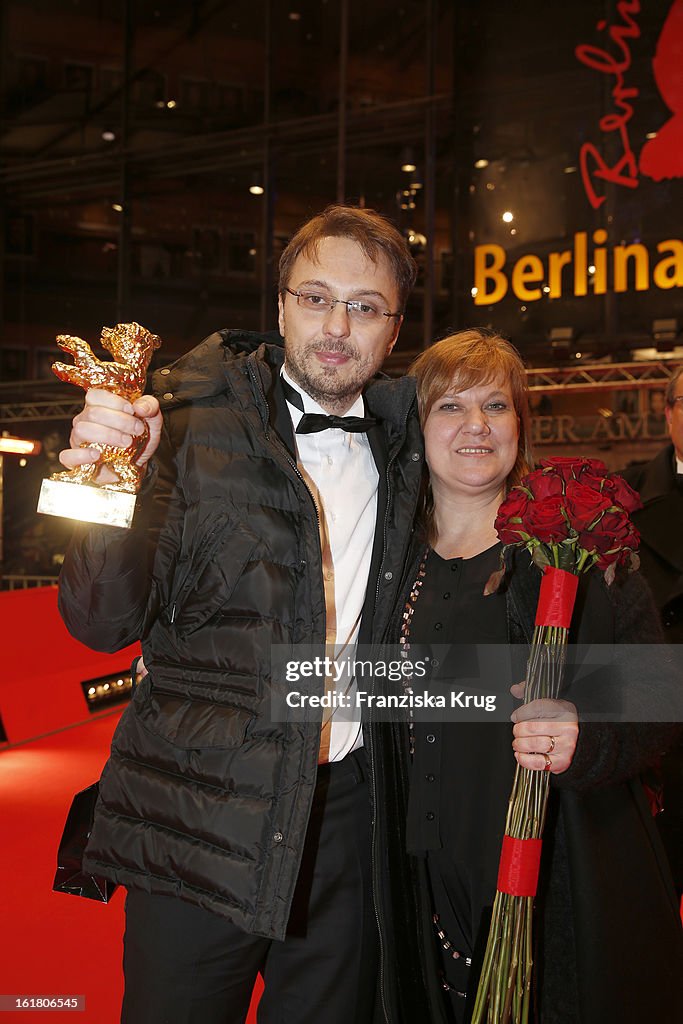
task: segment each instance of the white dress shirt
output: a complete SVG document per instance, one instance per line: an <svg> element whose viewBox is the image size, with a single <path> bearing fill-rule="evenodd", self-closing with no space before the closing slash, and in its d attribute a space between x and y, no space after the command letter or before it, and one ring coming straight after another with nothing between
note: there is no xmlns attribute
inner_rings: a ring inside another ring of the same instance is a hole
<svg viewBox="0 0 683 1024"><path fill-rule="evenodd" d="M333 646L341 660L353 660L368 581L375 532L379 476L366 433L348 432L338 427L308 434L295 434L297 464L313 496L319 513L320 537L326 605L326 642L329 655ZM325 709L323 720L331 723L329 754L323 753L323 760L339 760L362 745L361 721L349 721L349 712ZM305 413L327 413L299 387L283 369L282 376L301 396ZM352 677L336 684L337 691L344 690L354 702L355 681ZM345 415L361 416L365 414L363 399L360 395ZM303 412L288 401L287 405L295 431Z"/></svg>

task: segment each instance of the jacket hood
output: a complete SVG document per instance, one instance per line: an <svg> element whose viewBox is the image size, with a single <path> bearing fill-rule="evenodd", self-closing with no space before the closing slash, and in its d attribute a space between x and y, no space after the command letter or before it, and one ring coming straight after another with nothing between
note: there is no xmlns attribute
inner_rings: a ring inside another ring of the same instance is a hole
<svg viewBox="0 0 683 1024"><path fill-rule="evenodd" d="M152 378L153 393L159 400L163 411L200 398L208 398L222 393L226 390L225 373L227 367L244 364L247 356L262 344L270 342L284 343L277 332L265 333L226 330L212 333L198 345L171 364L156 371Z"/></svg>

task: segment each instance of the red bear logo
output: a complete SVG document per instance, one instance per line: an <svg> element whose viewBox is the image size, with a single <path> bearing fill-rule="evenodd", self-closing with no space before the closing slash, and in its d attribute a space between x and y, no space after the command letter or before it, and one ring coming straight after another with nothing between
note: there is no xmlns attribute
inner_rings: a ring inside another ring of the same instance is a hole
<svg viewBox="0 0 683 1024"><path fill-rule="evenodd" d="M654 77L661 96L674 116L658 130L656 137L646 143L641 151L639 163L641 172L656 181L673 178L683 177L683 0L674 0L661 32L653 62Z"/></svg>

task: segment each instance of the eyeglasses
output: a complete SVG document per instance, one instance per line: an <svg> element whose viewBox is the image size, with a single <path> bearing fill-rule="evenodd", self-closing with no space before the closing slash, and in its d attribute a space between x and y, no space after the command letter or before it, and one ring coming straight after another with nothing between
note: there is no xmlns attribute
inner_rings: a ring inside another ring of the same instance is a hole
<svg viewBox="0 0 683 1024"><path fill-rule="evenodd" d="M372 303L365 300L345 300L333 297L327 293L319 291L296 291L286 287L285 291L296 298L298 306L309 312L316 314L324 314L329 311L333 311L337 304L345 304L350 319L367 324L378 322L380 317L393 318L402 318L403 312L391 313L380 309Z"/></svg>
<svg viewBox="0 0 683 1024"><path fill-rule="evenodd" d="M671 401L672 408L677 403L683 403L683 395L678 395L680 396L675 396Z"/></svg>

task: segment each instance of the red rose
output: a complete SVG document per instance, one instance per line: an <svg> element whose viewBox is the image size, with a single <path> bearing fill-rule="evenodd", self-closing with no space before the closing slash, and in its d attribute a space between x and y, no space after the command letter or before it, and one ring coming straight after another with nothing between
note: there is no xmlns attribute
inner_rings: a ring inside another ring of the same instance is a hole
<svg viewBox="0 0 683 1024"><path fill-rule="evenodd" d="M600 459L588 458L583 460L585 464L581 472L581 480L587 474L601 478L608 475L608 471L604 462Z"/></svg>
<svg viewBox="0 0 683 1024"><path fill-rule="evenodd" d="M597 491L604 491L608 482L608 473L586 467L580 474L578 478L583 485L590 487Z"/></svg>
<svg viewBox="0 0 683 1024"><path fill-rule="evenodd" d="M564 499L561 495L557 495L538 502L533 501L529 503L524 522L526 532L543 543L560 542L568 537L568 525L563 515Z"/></svg>
<svg viewBox="0 0 683 1024"><path fill-rule="evenodd" d="M611 474L605 479L604 490L612 496L613 504L621 506L626 512L631 513L643 507L639 494L620 476L616 474Z"/></svg>
<svg viewBox="0 0 683 1024"><path fill-rule="evenodd" d="M529 502L527 494L520 487L513 487L499 508L495 523L499 538L503 544L517 544L521 538L520 534L526 532L523 521ZM523 522L515 523L511 522L512 519L519 519Z"/></svg>
<svg viewBox="0 0 683 1024"><path fill-rule="evenodd" d="M640 535L629 519L629 535L626 543L618 546L614 544L605 553L601 553L597 563L598 568L605 570L612 564L616 563L633 567L632 559L632 554L638 549L640 542Z"/></svg>
<svg viewBox="0 0 683 1024"><path fill-rule="evenodd" d="M601 466L606 473L606 468L600 460L593 460L580 457L553 457L553 458L540 460L541 466L555 469L565 481L579 478L582 473L589 471L598 472Z"/></svg>
<svg viewBox="0 0 683 1024"><path fill-rule="evenodd" d="M597 525L590 531L586 530L580 533L578 542L580 546L589 551L595 550L602 556L608 551L615 549L625 549L636 550L640 540L638 532L631 521L625 513L609 511L604 514Z"/></svg>
<svg viewBox="0 0 683 1024"><path fill-rule="evenodd" d="M591 524L612 505L612 499L608 494L604 494L594 488L576 480L569 480L566 486L566 507L570 522L573 528L579 533Z"/></svg>
<svg viewBox="0 0 683 1024"><path fill-rule="evenodd" d="M563 484L562 477L555 471L547 469L536 469L527 475L522 482L522 485L530 490L533 496L534 500L538 501L554 496L563 494Z"/></svg>

